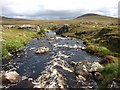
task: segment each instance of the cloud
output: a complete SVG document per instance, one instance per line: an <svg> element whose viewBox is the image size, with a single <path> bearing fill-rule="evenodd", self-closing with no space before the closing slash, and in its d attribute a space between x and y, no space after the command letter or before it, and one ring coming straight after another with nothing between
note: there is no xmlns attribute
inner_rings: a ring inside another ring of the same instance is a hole
<svg viewBox="0 0 120 90"><path fill-rule="evenodd" d="M36 19L71 19L86 13L95 13L104 15L117 17L118 15L118 1L120 0L99 0L101 1L95 0L0 0L0 7L2 10L2 15L9 17L25 18Z"/></svg>

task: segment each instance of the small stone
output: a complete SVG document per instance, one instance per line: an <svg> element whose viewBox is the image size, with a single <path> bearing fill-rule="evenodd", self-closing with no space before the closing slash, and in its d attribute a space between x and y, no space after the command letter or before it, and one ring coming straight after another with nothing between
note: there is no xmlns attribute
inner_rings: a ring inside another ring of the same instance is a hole
<svg viewBox="0 0 120 90"><path fill-rule="evenodd" d="M86 50L86 47L81 47L81 50Z"/></svg>
<svg viewBox="0 0 120 90"><path fill-rule="evenodd" d="M84 81L86 81L86 78L80 75L79 74L77 78L76 76L76 80L79 82Z"/></svg>
<svg viewBox="0 0 120 90"><path fill-rule="evenodd" d="M69 64L73 66L75 66L77 63L73 61L70 61Z"/></svg>
<svg viewBox="0 0 120 90"><path fill-rule="evenodd" d="M95 79L100 82L101 81L103 80L103 77L101 73L99 72L95 72Z"/></svg>
<svg viewBox="0 0 120 90"><path fill-rule="evenodd" d="M79 44L79 41L76 41L77 44Z"/></svg>

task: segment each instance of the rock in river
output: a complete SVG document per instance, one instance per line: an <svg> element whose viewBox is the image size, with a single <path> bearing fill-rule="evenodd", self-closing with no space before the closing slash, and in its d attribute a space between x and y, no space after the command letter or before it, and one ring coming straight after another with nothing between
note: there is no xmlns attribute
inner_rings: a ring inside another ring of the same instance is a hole
<svg viewBox="0 0 120 90"><path fill-rule="evenodd" d="M81 47L81 50L86 50L86 47L82 46L84 47Z"/></svg>
<svg viewBox="0 0 120 90"><path fill-rule="evenodd" d="M22 79L20 75L15 71L9 71L11 72L6 72L3 74L2 75L2 80L3 84L11 84L9 83L14 84L20 82Z"/></svg>
<svg viewBox="0 0 120 90"><path fill-rule="evenodd" d="M94 62L92 65L90 70L88 71L93 72L99 71L103 69L103 67L100 63L99 65L99 62Z"/></svg>
<svg viewBox="0 0 120 90"><path fill-rule="evenodd" d="M38 48L35 52L37 54L43 54L50 51L51 50L47 47L42 47Z"/></svg>
<svg viewBox="0 0 120 90"><path fill-rule="evenodd" d="M76 80L79 82L84 81L87 79L82 76L80 75L79 74L77 78L76 76Z"/></svg>
<svg viewBox="0 0 120 90"><path fill-rule="evenodd" d="M103 67L100 63L99 65L99 62L79 62L74 66L75 68L75 72L77 75L81 75L85 77L89 76L90 73L94 72L98 72L103 69Z"/></svg>
<svg viewBox="0 0 120 90"><path fill-rule="evenodd" d="M91 64L92 63L86 62L78 62L75 67L75 73L79 75L81 75L87 77L89 75L88 68L90 68Z"/></svg>

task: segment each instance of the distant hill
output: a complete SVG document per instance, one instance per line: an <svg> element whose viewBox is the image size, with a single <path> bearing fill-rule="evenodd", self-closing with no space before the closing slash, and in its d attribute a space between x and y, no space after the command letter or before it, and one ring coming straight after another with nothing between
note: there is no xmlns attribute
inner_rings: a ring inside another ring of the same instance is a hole
<svg viewBox="0 0 120 90"><path fill-rule="evenodd" d="M12 19L13 20L20 20L18 21L23 20L32 20L30 19L26 19L20 18L22 19L18 18L9 18L4 16L0 16L0 18L2 18L4 20L10 19L8 20Z"/></svg>
<svg viewBox="0 0 120 90"><path fill-rule="evenodd" d="M14 18L10 18L2 16L0 16L1 19L2 17L2 24L17 24L17 23L21 24L26 23L26 24L32 21L33 21L35 20L26 19Z"/></svg>
<svg viewBox="0 0 120 90"><path fill-rule="evenodd" d="M102 16L97 14L91 13L87 13L89 14L85 14L81 16L79 16L75 19L83 18L81 17L86 17L97 16Z"/></svg>
<svg viewBox="0 0 120 90"><path fill-rule="evenodd" d="M10 18L2 16L2 24L35 24L40 25L38 24L44 25L48 24L52 22L57 24L61 24L61 25L65 23L72 24L78 23L81 22L96 22L100 23L98 22L103 23L107 23L105 24L110 23L118 23L118 18L115 18L101 15L97 14L89 13L87 14L85 14L81 16L78 16L77 18L70 20L32 20L28 19L14 18ZM0 17L1 19L1 15Z"/></svg>
<svg viewBox="0 0 120 90"><path fill-rule="evenodd" d="M81 16L79 16L75 19L87 18L114 18L112 17L106 16L97 14L91 13L87 13L89 14L85 14Z"/></svg>
<svg viewBox="0 0 120 90"><path fill-rule="evenodd" d="M76 18L75 19L75 20L79 20L85 22L87 21L94 22L107 23L105 24L110 23L118 23L118 18L111 17L97 14L91 13L87 13L89 14L85 14L81 16L79 16Z"/></svg>

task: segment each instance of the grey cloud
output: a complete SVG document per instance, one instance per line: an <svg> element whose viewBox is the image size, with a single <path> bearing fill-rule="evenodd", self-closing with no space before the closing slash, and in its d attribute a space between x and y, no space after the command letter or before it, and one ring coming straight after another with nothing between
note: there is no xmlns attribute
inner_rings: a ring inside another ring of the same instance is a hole
<svg viewBox="0 0 120 90"><path fill-rule="evenodd" d="M84 12L84 10L59 10L61 11L49 10L41 11L37 10L39 11L33 14L27 14L21 13L23 14L18 14L14 12L13 12L9 9L5 8L4 7L2 15L3 14L4 16L13 17L25 17L25 16L29 19L72 19L77 17L78 16L82 15Z"/></svg>
<svg viewBox="0 0 120 90"><path fill-rule="evenodd" d="M84 12L84 10L71 10L73 11L67 10L56 11L52 10L47 10L43 12L39 12L34 15L32 15L30 16L34 18L37 17L45 17L49 19L72 19L77 17L78 16L83 14Z"/></svg>
<svg viewBox="0 0 120 90"><path fill-rule="evenodd" d="M103 14L104 15L108 15L108 17L111 13L109 9L105 8L103 8L92 11L82 9L74 10L57 10L59 11L55 10L45 10L41 11L41 9L36 12L32 11L34 12L19 13L15 13L17 12L12 11L12 9L8 8L10 7L4 6L3 10L2 8L3 14L2 12L3 16L11 17L15 17L13 18L18 17L22 17L20 18L24 17L22 18L33 19L45 19L50 20L55 19L53 20L58 19L56 20L61 19L72 19L84 14L92 12L99 12Z"/></svg>

